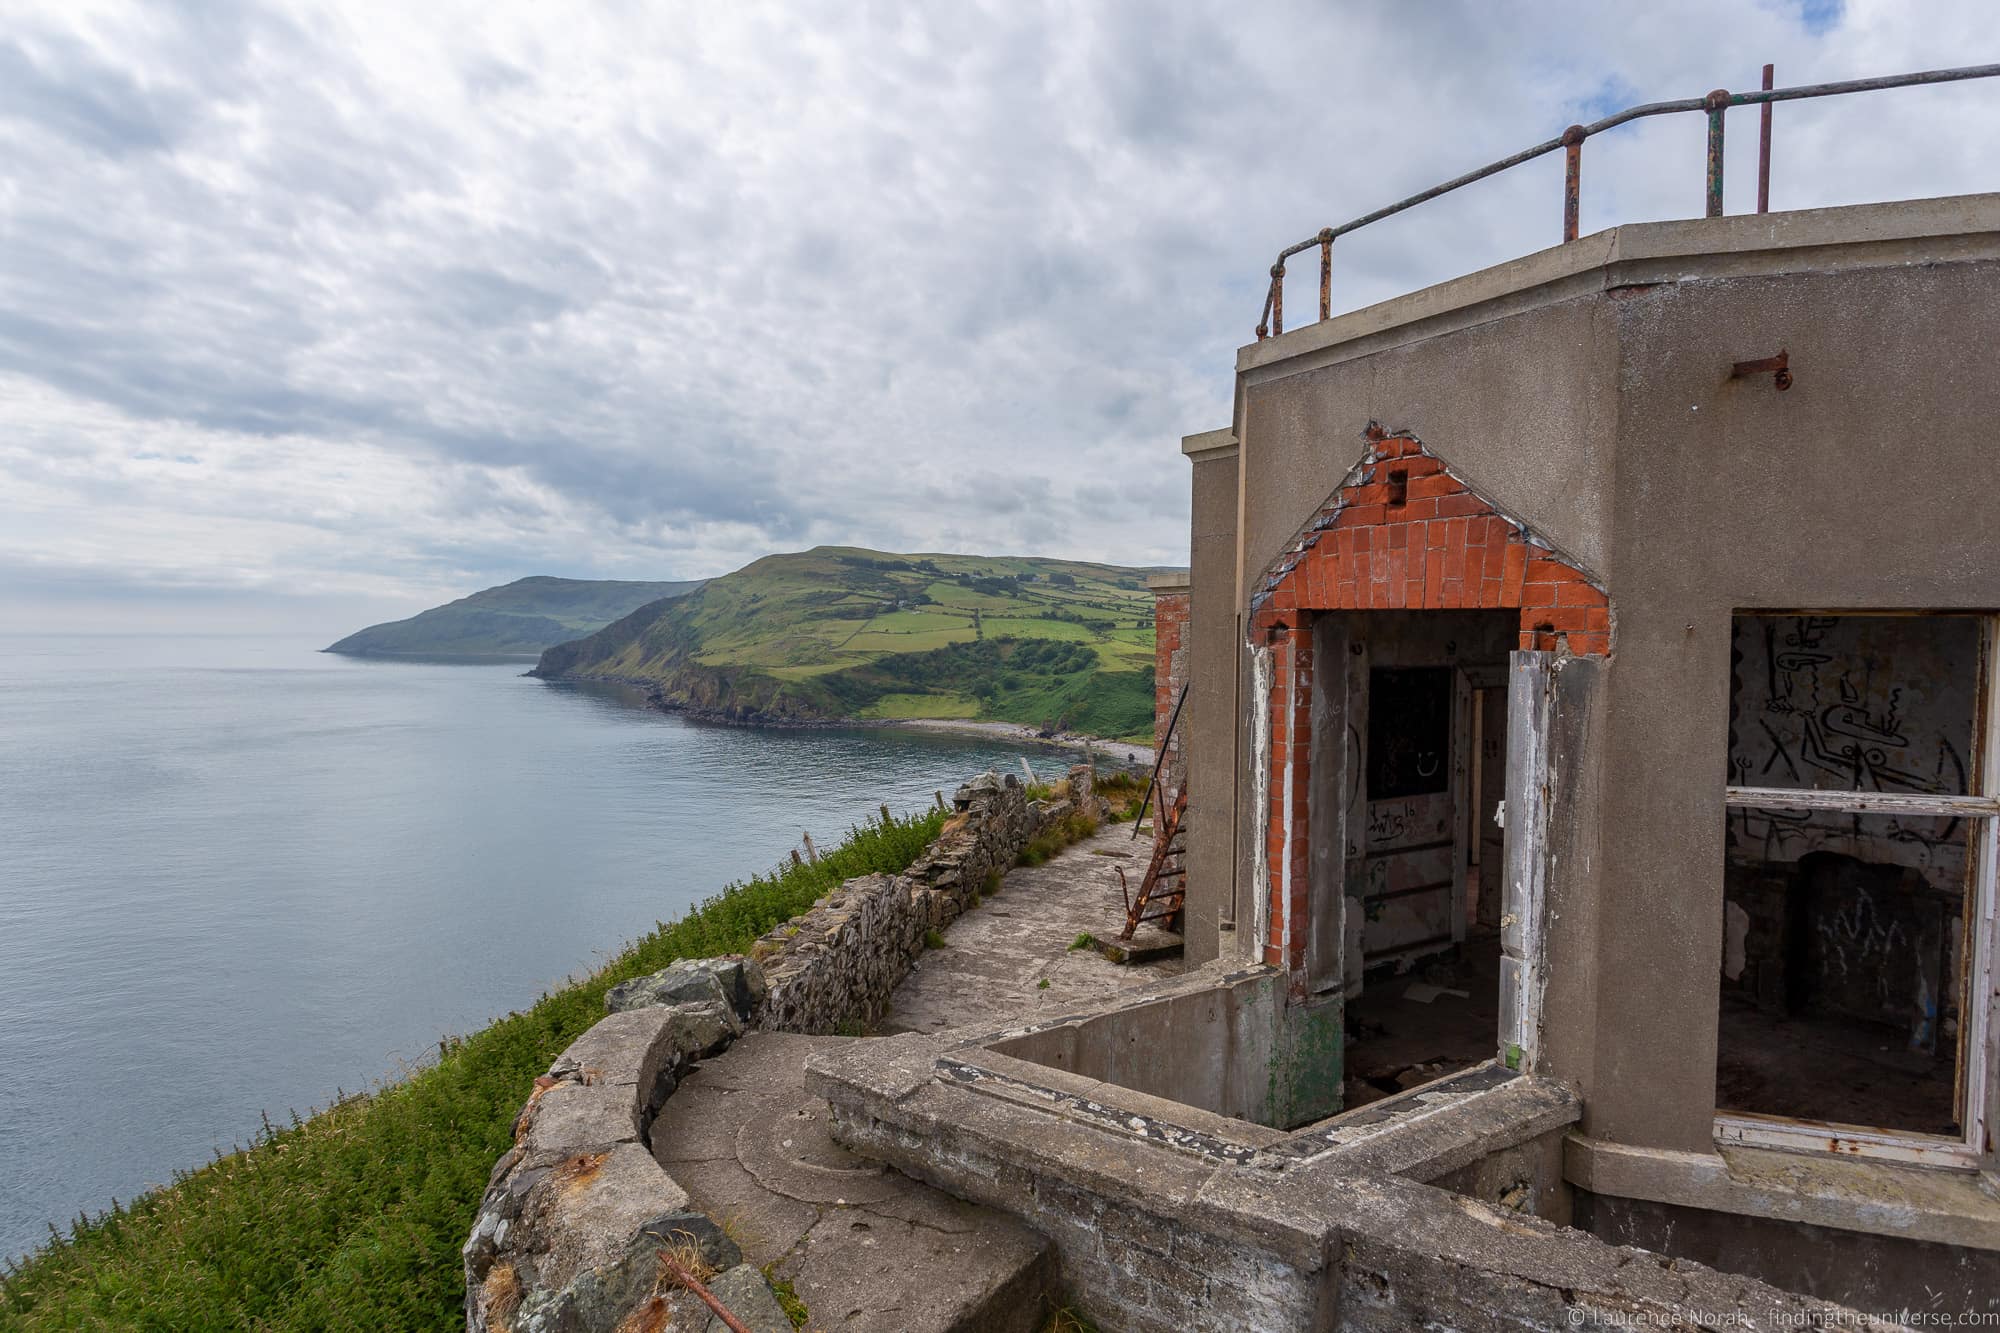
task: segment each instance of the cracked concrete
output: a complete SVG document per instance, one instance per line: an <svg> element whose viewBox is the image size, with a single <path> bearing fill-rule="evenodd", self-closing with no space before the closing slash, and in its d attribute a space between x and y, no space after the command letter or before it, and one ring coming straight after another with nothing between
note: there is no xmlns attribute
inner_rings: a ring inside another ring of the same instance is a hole
<svg viewBox="0 0 2000 1333"><path fill-rule="evenodd" d="M1152 845L1143 834L1134 841L1131 824L1112 824L1039 866L1011 869L997 892L959 917L944 933L946 948L927 950L894 993L888 1015L876 1026L878 1036L910 1031L935 1032L969 1026L988 1027L1058 1017L1129 986L1179 973L1178 957L1134 965L1114 964L1090 948L1071 948L1081 934L1108 941L1123 927L1124 905L1117 873L1121 868L1135 893L1145 872Z"/></svg>
<svg viewBox="0 0 2000 1333"><path fill-rule="evenodd" d="M652 1152L700 1209L723 1224L749 1261L793 1282L818 1329L1031 1330L1041 1327L1056 1277L1053 1252L1045 1239L1005 1213L956 1199L833 1143L826 1103L804 1092L807 1055L844 1046L854 1039L753 1031L688 1074L652 1124ZM945 947L927 950L897 990L879 1033L943 1030L1056 1016L1120 990L1179 972L1178 959L1124 967L1074 943L1081 933L1110 939L1123 924L1118 867L1137 888L1151 844L1131 838L1131 825L1112 825L1038 867L1015 867L983 903L962 913L944 932Z"/></svg>
<svg viewBox="0 0 2000 1333"><path fill-rule="evenodd" d="M1038 1327L1055 1271L1048 1242L1005 1214L952 1198L887 1167L853 1155L831 1141L825 1103L804 1093L803 1064L811 1051L844 1045L850 1039L753 1032L690 1074L653 1124L653 1154L704 1212L721 1223L750 1261L793 1283L817 1330L1024 1330Z"/></svg>

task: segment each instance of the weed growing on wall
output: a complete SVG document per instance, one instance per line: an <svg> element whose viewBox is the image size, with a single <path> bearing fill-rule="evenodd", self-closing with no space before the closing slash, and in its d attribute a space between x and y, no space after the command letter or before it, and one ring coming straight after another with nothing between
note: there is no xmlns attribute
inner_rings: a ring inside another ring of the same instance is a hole
<svg viewBox="0 0 2000 1333"><path fill-rule="evenodd" d="M1040 865L1067 847L1089 836L1097 830L1100 821L1093 815L1079 812L1072 812L1045 829L1023 847L1017 858L1017 864L1023 866Z"/></svg>

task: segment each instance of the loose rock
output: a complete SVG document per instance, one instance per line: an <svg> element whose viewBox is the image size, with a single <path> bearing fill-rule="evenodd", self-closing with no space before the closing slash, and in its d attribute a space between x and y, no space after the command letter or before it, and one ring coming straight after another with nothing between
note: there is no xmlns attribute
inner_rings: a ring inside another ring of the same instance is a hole
<svg viewBox="0 0 2000 1333"><path fill-rule="evenodd" d="M695 1003L715 1003L729 1010L739 1021L747 1021L767 992L762 969L753 961L738 954L714 958L678 960L664 970L623 982L608 991L605 998L606 1011L614 1013L650 1006Z"/></svg>
<svg viewBox="0 0 2000 1333"><path fill-rule="evenodd" d="M720 1274L707 1284L712 1294L742 1323L754 1333L792 1333L793 1327L767 1281L758 1269L744 1263ZM712 1314L704 1333L728 1333L727 1326Z"/></svg>

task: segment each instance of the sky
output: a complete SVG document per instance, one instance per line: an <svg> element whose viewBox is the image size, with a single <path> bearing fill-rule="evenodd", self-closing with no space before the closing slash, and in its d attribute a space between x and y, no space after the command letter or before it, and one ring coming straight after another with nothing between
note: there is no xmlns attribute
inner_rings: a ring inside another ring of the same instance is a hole
<svg viewBox="0 0 2000 1333"><path fill-rule="evenodd" d="M1115 0L730 3L194 3L0 0L0 629L351 629L528 574L669 580L719 574L766 553L826 543L1171 565L1186 561L1188 477L1178 438L1228 423L1234 349L1252 338L1269 264L1279 247L1627 104L1754 86L1765 60L1790 84L2000 60L2000 32L1982 0L1691 0L1687 3L1120 3ZM1772 206L1791 208L1979 191L2000 180L2000 80L1779 107ZM1553 244L1560 236L1560 157L1550 157L1341 241L1334 304L1348 310ZM1693 116L1643 121L1589 142L1584 157L1583 229L1701 213L1703 125ZM1755 112L1731 117L1730 210L1754 206ZM1310 263L1290 291L1295 320L1316 297Z"/></svg>

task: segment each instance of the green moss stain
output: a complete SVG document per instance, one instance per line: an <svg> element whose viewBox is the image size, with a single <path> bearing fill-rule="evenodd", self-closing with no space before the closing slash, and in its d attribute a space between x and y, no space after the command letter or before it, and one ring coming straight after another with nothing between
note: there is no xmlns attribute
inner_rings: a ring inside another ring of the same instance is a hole
<svg viewBox="0 0 2000 1333"><path fill-rule="evenodd" d="M1336 1114L1341 1110L1344 1072L1344 997L1338 993L1320 1000L1281 1006L1270 1071L1269 1100L1271 1123L1281 1128L1291 1128Z"/></svg>

